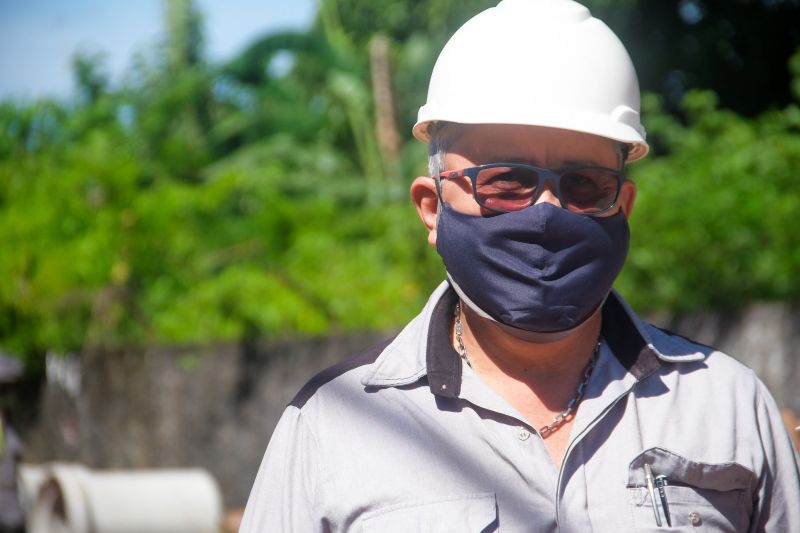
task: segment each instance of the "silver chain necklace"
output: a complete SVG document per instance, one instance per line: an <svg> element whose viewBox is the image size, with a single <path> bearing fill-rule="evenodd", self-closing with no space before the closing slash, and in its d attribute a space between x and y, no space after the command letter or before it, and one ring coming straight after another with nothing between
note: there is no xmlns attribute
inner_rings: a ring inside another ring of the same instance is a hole
<svg viewBox="0 0 800 533"><path fill-rule="evenodd" d="M554 417L553 421L549 424L542 427L538 430L542 438L546 438L567 421L568 417L571 415L583 398L585 390L594 368L597 360L600 346L599 340L594 348L592 356L585 370L583 379L577 388L575 396L569 401L565 409ZM454 311L455 333L458 353L469 367L472 367L470 360L463 342L463 329L461 319L461 302L457 301Z"/></svg>

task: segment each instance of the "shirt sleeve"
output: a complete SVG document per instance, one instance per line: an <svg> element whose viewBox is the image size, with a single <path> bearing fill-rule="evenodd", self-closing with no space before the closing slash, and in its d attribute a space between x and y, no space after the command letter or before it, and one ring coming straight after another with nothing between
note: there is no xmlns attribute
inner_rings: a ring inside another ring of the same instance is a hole
<svg viewBox="0 0 800 533"><path fill-rule="evenodd" d="M271 437L248 500L239 533L249 533L281 531L292 532L307 532L320 530L320 522L315 519L315 503L318 472L317 447L316 439L302 417L301 411L290 405L283 414Z"/></svg>
<svg viewBox="0 0 800 533"><path fill-rule="evenodd" d="M765 467L762 472L757 473L759 485L756 489L756 498L750 532L782 532L795 531L800 521L800 459L781 417L780 411L764 385L759 381L757 404L758 429L764 453Z"/></svg>

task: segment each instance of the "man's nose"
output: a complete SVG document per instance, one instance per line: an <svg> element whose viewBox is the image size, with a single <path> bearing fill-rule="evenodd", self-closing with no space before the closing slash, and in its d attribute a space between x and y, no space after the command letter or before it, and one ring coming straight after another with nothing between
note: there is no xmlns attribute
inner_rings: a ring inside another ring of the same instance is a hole
<svg viewBox="0 0 800 533"><path fill-rule="evenodd" d="M536 200L534 204L535 205L546 202L554 205L561 208L561 205L557 195L555 183L551 180L547 180L544 185L544 188Z"/></svg>

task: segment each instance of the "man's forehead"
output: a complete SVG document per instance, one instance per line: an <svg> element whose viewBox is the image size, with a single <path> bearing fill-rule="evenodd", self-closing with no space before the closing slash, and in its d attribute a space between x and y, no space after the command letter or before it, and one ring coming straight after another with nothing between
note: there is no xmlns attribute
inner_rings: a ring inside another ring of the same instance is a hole
<svg viewBox="0 0 800 533"><path fill-rule="evenodd" d="M617 142L607 138L580 132L545 127L533 126L489 124L448 124L440 129L438 142L447 153L487 161L504 161L537 164L543 164L543 159L557 157L567 164L608 164L607 158L617 158L619 151Z"/></svg>

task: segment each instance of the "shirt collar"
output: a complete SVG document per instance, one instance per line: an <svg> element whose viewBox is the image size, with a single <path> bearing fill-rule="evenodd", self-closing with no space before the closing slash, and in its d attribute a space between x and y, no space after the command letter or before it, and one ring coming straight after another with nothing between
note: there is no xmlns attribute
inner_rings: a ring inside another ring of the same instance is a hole
<svg viewBox="0 0 800 533"><path fill-rule="evenodd" d="M364 386L380 387L409 385L426 376L432 392L440 396L456 398L460 394L462 374L461 358L452 345L450 335L453 309L457 299L456 293L445 281L435 290L421 313L407 325L371 366L367 368L361 380ZM602 336L614 355L628 372L641 381L659 369L664 362L677 363L702 360L706 355L698 346L643 322L636 316L625 301L616 291L612 291L603 306Z"/></svg>

